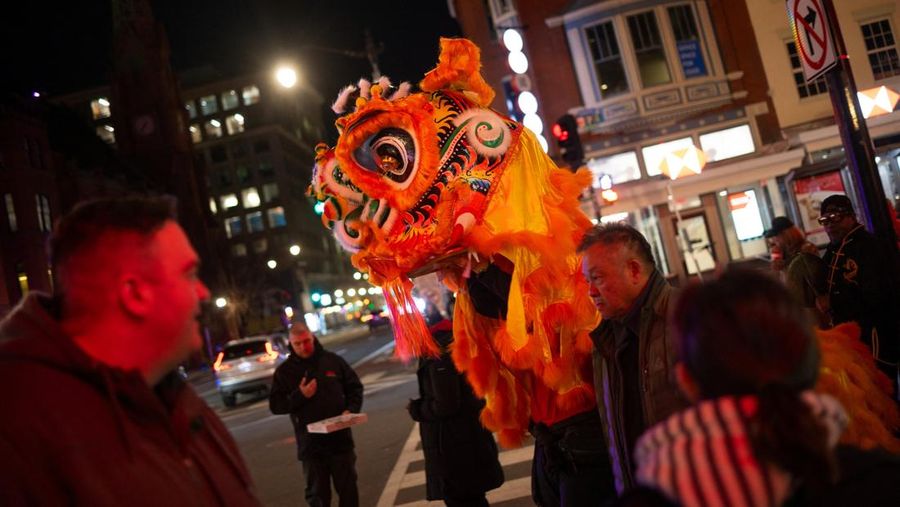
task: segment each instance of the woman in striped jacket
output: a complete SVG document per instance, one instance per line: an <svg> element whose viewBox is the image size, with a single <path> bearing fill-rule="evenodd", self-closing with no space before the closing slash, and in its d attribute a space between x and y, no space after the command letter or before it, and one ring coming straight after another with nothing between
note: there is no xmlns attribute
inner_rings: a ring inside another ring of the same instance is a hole
<svg viewBox="0 0 900 507"><path fill-rule="evenodd" d="M818 345L804 310L778 282L758 272L729 270L716 281L687 287L677 302L671 317L680 361L676 368L677 381L694 404L646 431L635 446L636 478L642 487L620 499L623 505L747 506L808 505L900 505L900 489L895 485L900 473L900 458L886 454L840 447L836 443L848 420L843 408L833 397L812 391L821 366Z"/></svg>

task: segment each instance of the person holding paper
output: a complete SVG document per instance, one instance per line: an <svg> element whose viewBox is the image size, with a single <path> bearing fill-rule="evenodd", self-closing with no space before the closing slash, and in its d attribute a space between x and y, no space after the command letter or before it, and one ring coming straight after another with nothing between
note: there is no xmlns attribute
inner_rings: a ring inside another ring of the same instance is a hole
<svg viewBox="0 0 900 507"><path fill-rule="evenodd" d="M331 501L331 487L333 483L341 507L357 507L359 503L355 465L356 459L351 431L348 427L331 433L312 434L307 431L308 424L345 413L360 413L363 399L363 387L356 373L342 357L324 349L299 315L299 320L294 320L290 329L291 355L276 369L269 399L270 409L273 414L288 414L295 430L298 455L306 481L305 498L310 507L329 506Z"/></svg>

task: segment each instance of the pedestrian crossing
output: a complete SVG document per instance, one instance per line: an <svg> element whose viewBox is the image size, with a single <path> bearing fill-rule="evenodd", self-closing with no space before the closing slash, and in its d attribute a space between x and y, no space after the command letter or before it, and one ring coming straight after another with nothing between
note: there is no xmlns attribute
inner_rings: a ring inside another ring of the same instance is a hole
<svg viewBox="0 0 900 507"><path fill-rule="evenodd" d="M376 507L419 507L442 506L443 502L429 502L425 500L426 492L425 484L424 457L421 449L418 422L413 427L389 478ZM492 506L516 507L533 505L531 498L531 464L534 446L530 444L517 449L501 450L499 458L504 471L505 483L499 488L488 492L487 499Z"/></svg>

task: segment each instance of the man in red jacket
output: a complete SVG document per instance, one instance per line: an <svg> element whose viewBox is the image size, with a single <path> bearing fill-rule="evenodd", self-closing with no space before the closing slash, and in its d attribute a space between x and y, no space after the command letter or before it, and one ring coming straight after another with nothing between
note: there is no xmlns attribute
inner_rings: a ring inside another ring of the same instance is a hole
<svg viewBox="0 0 900 507"><path fill-rule="evenodd" d="M178 506L257 505L250 477L236 445L219 418L173 370L201 345L198 317L201 303L209 298L209 291L197 276L199 258L175 218L173 202L169 199L132 197L82 203L59 222L52 238L53 265L57 281L55 297L31 292L0 325L0 383L8 387L0 429L0 505L155 505Z"/></svg>

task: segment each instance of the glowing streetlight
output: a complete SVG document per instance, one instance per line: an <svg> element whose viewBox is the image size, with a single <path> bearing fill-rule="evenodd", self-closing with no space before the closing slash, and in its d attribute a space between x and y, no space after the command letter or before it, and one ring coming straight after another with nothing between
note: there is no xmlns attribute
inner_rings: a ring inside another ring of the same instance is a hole
<svg viewBox="0 0 900 507"><path fill-rule="evenodd" d="M301 246L295 244L290 246L289 251L292 256L296 256L300 254L301 250Z"/></svg>
<svg viewBox="0 0 900 507"><path fill-rule="evenodd" d="M354 272L353 277L355 280L359 280L362 278L362 274L361 273L357 271L358 272Z"/></svg>
<svg viewBox="0 0 900 507"><path fill-rule="evenodd" d="M270 269L275 269L277 266L277 262L273 259L271 259L267 261L267 265L269 268Z"/></svg>
<svg viewBox="0 0 900 507"><path fill-rule="evenodd" d="M356 294L356 290L351 288L347 292L347 296L350 297L354 297Z"/></svg>
<svg viewBox="0 0 900 507"><path fill-rule="evenodd" d="M219 297L215 299L215 306L218 308L224 308L227 304L227 299L224 297Z"/></svg>
<svg viewBox="0 0 900 507"><path fill-rule="evenodd" d="M342 290L339 289L334 291L334 297L336 298L340 298L342 297L344 293Z"/></svg>
<svg viewBox="0 0 900 507"><path fill-rule="evenodd" d="M275 76L277 82L284 88L289 89L296 85L298 79L296 70L288 66L281 66L276 69Z"/></svg>

